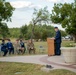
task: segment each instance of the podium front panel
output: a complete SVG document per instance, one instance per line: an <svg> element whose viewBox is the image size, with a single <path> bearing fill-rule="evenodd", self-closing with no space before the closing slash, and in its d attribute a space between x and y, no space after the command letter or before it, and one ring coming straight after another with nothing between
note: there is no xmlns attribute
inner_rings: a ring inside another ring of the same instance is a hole
<svg viewBox="0 0 76 75"><path fill-rule="evenodd" d="M54 44L54 39L48 38L47 37L48 49L48 56L50 56L55 55L55 51Z"/></svg>

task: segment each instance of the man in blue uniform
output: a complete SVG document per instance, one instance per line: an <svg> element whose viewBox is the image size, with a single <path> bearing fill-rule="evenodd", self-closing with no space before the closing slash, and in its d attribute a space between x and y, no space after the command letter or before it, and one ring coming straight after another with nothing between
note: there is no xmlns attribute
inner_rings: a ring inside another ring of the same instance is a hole
<svg viewBox="0 0 76 75"><path fill-rule="evenodd" d="M56 34L55 37L55 55L61 55L61 49L60 51L61 43L61 34L58 28L59 27L55 27Z"/></svg>
<svg viewBox="0 0 76 75"><path fill-rule="evenodd" d="M10 39L8 39L7 48L9 52L10 55L11 53L14 54L14 48L12 43Z"/></svg>
<svg viewBox="0 0 76 75"><path fill-rule="evenodd" d="M4 39L3 41L2 39L1 50L2 52L3 50L4 54L3 56L6 56L7 52L8 54L7 46Z"/></svg>

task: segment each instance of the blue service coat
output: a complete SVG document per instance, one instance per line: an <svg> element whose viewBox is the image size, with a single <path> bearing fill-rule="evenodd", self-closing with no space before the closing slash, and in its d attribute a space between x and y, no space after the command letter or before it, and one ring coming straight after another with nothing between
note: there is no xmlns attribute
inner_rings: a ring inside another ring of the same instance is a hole
<svg viewBox="0 0 76 75"><path fill-rule="evenodd" d="M55 41L55 43L61 43L61 34L59 30L56 32Z"/></svg>

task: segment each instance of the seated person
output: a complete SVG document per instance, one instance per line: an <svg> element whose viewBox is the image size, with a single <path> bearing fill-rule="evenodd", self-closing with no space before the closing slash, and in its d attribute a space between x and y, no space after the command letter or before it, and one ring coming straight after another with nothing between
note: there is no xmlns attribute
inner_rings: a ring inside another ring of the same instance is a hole
<svg viewBox="0 0 76 75"><path fill-rule="evenodd" d="M21 51L23 55L24 52L25 54L25 49L26 51L24 43L21 39L20 41L20 46L19 51Z"/></svg>
<svg viewBox="0 0 76 75"><path fill-rule="evenodd" d="M32 41L30 40L29 39L27 46L28 51L29 49L29 54L30 54L32 50L35 55L35 50L36 50Z"/></svg>
<svg viewBox="0 0 76 75"><path fill-rule="evenodd" d="M6 56L7 52L8 54L7 46L4 39L3 41L2 39L1 50L2 52L3 50L4 54L3 56Z"/></svg>
<svg viewBox="0 0 76 75"><path fill-rule="evenodd" d="M1 50L1 43L0 45L0 52Z"/></svg>
<svg viewBox="0 0 76 75"><path fill-rule="evenodd" d="M10 39L8 39L7 46L7 48L9 52L10 55L11 53L14 54L14 47Z"/></svg>
<svg viewBox="0 0 76 75"><path fill-rule="evenodd" d="M20 45L19 40L16 40L15 47L16 52L19 53Z"/></svg>

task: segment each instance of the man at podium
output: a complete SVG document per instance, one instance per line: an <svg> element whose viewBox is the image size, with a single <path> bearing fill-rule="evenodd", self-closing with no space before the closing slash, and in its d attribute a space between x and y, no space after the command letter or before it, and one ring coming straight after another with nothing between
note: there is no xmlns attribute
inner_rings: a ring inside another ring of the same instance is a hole
<svg viewBox="0 0 76 75"><path fill-rule="evenodd" d="M56 34L55 37L55 55L61 55L61 49L60 51L61 43L61 34L58 28L59 27L55 27Z"/></svg>

